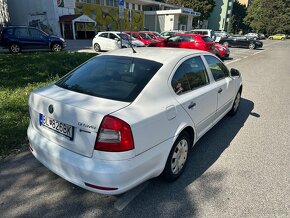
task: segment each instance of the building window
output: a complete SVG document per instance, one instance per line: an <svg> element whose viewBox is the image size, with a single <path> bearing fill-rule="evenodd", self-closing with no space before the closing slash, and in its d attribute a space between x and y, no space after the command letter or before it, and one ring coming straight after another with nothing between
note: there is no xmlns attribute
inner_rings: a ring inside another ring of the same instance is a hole
<svg viewBox="0 0 290 218"><path fill-rule="evenodd" d="M132 4L132 9L135 10L135 4Z"/></svg>
<svg viewBox="0 0 290 218"><path fill-rule="evenodd" d="M126 2L125 6L128 10L129 8L129 4L130 3Z"/></svg>
<svg viewBox="0 0 290 218"><path fill-rule="evenodd" d="M109 6L114 6L114 4L113 0L106 0L106 5Z"/></svg>
<svg viewBox="0 0 290 218"><path fill-rule="evenodd" d="M138 10L141 11L142 9L141 10L141 5L138 5Z"/></svg>

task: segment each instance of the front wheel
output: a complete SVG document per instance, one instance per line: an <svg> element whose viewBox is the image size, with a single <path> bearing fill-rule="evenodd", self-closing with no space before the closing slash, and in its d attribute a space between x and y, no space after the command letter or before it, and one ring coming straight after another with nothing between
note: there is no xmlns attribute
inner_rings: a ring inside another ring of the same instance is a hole
<svg viewBox="0 0 290 218"><path fill-rule="evenodd" d="M100 52L101 50L101 48L99 44L97 43L94 44L94 49L96 52Z"/></svg>
<svg viewBox="0 0 290 218"><path fill-rule="evenodd" d="M280 39L284 41L286 39L284 37Z"/></svg>
<svg viewBox="0 0 290 218"><path fill-rule="evenodd" d="M15 43L11 44L9 47L9 51L12 53L16 53L14 54L21 52L21 48L19 44Z"/></svg>
<svg viewBox="0 0 290 218"><path fill-rule="evenodd" d="M270 40L273 40L273 37L269 37Z"/></svg>
<svg viewBox="0 0 290 218"><path fill-rule="evenodd" d="M185 168L187 162L189 150L191 144L189 134L186 132L182 132L178 137L173 146L168 157L165 168L162 174L163 174L164 179L170 182L176 180L183 172Z"/></svg>
<svg viewBox="0 0 290 218"><path fill-rule="evenodd" d="M62 50L62 45L61 45L58 43L54 43L51 48L51 51L56 52L58 52Z"/></svg>
<svg viewBox="0 0 290 218"><path fill-rule="evenodd" d="M256 47L254 43L250 43L249 45L249 49L255 49Z"/></svg>
<svg viewBox="0 0 290 218"><path fill-rule="evenodd" d="M230 111L229 110L229 115L232 116L234 116L237 112L240 104L241 96L241 91L238 91L238 92L236 96L232 107Z"/></svg>

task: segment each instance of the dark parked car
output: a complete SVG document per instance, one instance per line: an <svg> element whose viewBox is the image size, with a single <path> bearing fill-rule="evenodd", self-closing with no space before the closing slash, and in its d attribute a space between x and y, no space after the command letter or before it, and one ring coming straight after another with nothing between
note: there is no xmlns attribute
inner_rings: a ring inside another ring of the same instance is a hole
<svg viewBox="0 0 290 218"><path fill-rule="evenodd" d="M234 35L229 37L223 38L218 42L226 46L233 47L243 47L251 49L255 49L263 47L263 42L249 38L245 37L247 36Z"/></svg>
<svg viewBox="0 0 290 218"><path fill-rule="evenodd" d="M27 26L8 26L0 29L0 46L7 48L13 53L18 53L25 49L49 49L53 51L61 51L65 46L65 40L57 36L49 35L42 31L36 28Z"/></svg>

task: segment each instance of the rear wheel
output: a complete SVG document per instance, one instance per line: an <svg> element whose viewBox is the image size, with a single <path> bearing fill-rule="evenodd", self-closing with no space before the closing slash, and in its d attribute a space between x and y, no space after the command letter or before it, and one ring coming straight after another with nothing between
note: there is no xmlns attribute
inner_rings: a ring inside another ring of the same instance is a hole
<svg viewBox="0 0 290 218"><path fill-rule="evenodd" d="M273 40L273 37L269 37L270 40Z"/></svg>
<svg viewBox="0 0 290 218"><path fill-rule="evenodd" d="M282 39L281 37L281 40L285 40L284 36Z"/></svg>
<svg viewBox="0 0 290 218"><path fill-rule="evenodd" d="M58 52L62 50L62 45L58 43L54 43L51 47L51 51L56 52Z"/></svg>
<svg viewBox="0 0 290 218"><path fill-rule="evenodd" d="M12 53L17 53L21 52L21 48L19 44L15 43L11 44L9 47L9 51Z"/></svg>
<svg viewBox="0 0 290 218"><path fill-rule="evenodd" d="M188 155L191 143L190 138L188 133L184 131L179 135L172 148L168 157L165 168L162 174L163 174L164 179L170 182L176 180L183 172L187 163Z"/></svg>
<svg viewBox="0 0 290 218"><path fill-rule="evenodd" d="M97 43L94 44L94 49L96 52L100 52L101 50L101 48L99 44Z"/></svg>
<svg viewBox="0 0 290 218"><path fill-rule="evenodd" d="M256 47L254 43L250 43L249 45L249 49L255 49Z"/></svg>

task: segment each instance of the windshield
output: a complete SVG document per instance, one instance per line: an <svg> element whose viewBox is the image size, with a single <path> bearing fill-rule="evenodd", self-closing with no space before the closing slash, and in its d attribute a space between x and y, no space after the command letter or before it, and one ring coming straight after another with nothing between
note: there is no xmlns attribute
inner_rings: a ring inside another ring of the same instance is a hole
<svg viewBox="0 0 290 218"><path fill-rule="evenodd" d="M129 40L130 39L130 35L124 33L120 34L122 33L118 33L117 35L124 40Z"/></svg>
<svg viewBox="0 0 290 218"><path fill-rule="evenodd" d="M206 36L201 38L204 40L202 41L208 42L212 42L212 39L210 37Z"/></svg>
<svg viewBox="0 0 290 218"><path fill-rule="evenodd" d="M144 59L119 56L102 55L104 56L98 56L90 60L62 78L55 84L58 86L73 91L94 96L108 99L128 102L132 102L139 94L159 69L162 65L161 63Z"/></svg>
<svg viewBox="0 0 290 218"><path fill-rule="evenodd" d="M151 38L148 34L144 33L140 33L140 36L144 39L151 39Z"/></svg>

